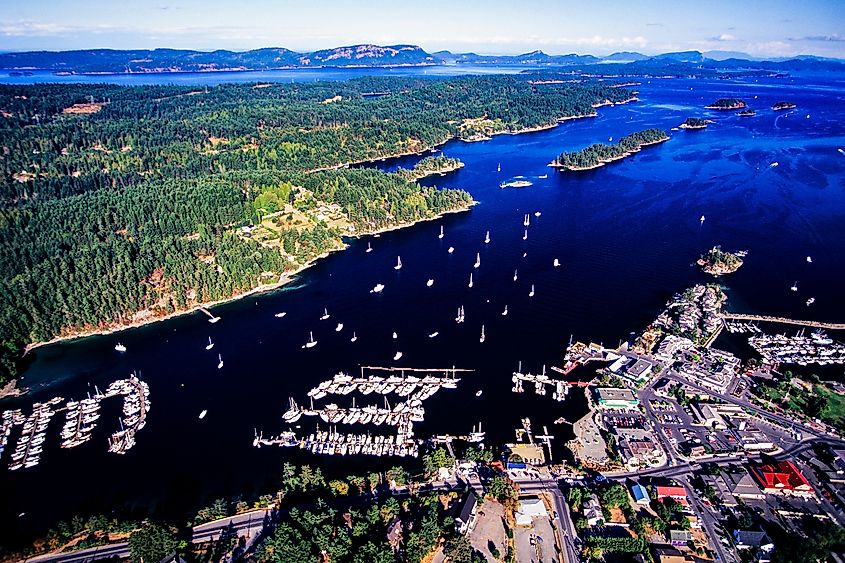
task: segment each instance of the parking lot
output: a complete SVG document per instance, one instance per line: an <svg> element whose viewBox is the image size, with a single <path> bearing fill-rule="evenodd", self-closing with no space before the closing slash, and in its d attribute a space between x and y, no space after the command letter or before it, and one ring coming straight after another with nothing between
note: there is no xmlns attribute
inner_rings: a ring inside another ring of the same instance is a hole
<svg viewBox="0 0 845 563"><path fill-rule="evenodd" d="M499 502L492 500L487 500L478 507L478 512L475 524L468 537L472 546L483 554L488 561L502 561L507 552L506 535L504 524L504 508ZM498 551L499 557L495 557L491 551L491 541Z"/></svg>
<svg viewBox="0 0 845 563"><path fill-rule="evenodd" d="M549 563L557 560L552 526L548 518L534 518L532 527L516 527L514 535L516 561L528 563Z"/></svg>

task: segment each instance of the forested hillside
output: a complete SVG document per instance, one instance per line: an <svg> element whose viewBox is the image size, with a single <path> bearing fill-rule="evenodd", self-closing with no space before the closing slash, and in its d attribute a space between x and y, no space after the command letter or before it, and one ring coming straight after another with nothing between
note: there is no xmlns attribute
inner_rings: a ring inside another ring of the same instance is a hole
<svg viewBox="0 0 845 563"><path fill-rule="evenodd" d="M532 85L520 77L495 76L432 80L409 78L372 78L326 83L221 85L216 87L77 85L0 86L0 378L0 384L13 374L23 345L70 334L140 322L208 302L232 298L255 287L277 283L280 277L327 251L342 247L341 237L412 222L472 204L467 192L422 187L399 174L341 167L345 164L424 150L459 135L467 121L496 123L496 130L514 131L554 123L563 117L592 114L595 102L628 100L630 91L598 84Z"/></svg>

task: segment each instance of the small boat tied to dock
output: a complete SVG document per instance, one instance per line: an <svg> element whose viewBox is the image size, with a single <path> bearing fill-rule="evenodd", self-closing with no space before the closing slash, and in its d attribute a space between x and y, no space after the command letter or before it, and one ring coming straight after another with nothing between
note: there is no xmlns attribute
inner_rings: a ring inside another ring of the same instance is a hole
<svg viewBox="0 0 845 563"><path fill-rule="evenodd" d="M299 436L294 430L285 430L275 437L265 438L263 433L256 433L253 443L254 447L269 446L295 447L321 455L361 455L417 457L422 440L415 438L414 423L425 421L424 401L442 389L455 389L461 380L457 375L473 371L459 368L414 368L362 366L357 377L341 372L311 389L307 394L310 404L307 408L299 405L292 397L288 402L288 407L281 419L287 424L292 424L304 417L316 417L329 427L320 431L319 422L313 434ZM355 393L349 406L340 406L336 401L315 407L315 402L331 395L339 397L348 396ZM367 425L366 432L339 432L338 426ZM381 395L381 399L373 401L363 407L358 403L359 396ZM381 435L372 432L382 426L395 427L395 434ZM472 436L475 441L484 440L482 434Z"/></svg>

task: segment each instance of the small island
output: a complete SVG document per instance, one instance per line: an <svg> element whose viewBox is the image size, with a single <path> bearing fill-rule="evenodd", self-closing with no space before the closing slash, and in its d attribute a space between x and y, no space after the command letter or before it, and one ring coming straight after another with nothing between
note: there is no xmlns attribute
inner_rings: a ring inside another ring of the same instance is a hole
<svg viewBox="0 0 845 563"><path fill-rule="evenodd" d="M737 115L741 117L749 117L754 116L756 115L756 111L752 109L745 109L745 110L738 112Z"/></svg>
<svg viewBox="0 0 845 563"><path fill-rule="evenodd" d="M549 166L568 171L578 171L594 169L613 161L622 159L640 151L642 147L662 143L669 139L668 135L662 130L655 128L651 128L622 137L616 144L610 145L602 143L594 144L579 151L561 153Z"/></svg>
<svg viewBox="0 0 845 563"><path fill-rule="evenodd" d="M694 117L690 117L685 120L679 127L683 129L705 129L711 121L708 120Z"/></svg>
<svg viewBox="0 0 845 563"><path fill-rule="evenodd" d="M440 155L426 157L419 161L412 169L398 168L396 174L408 182L413 182L426 177L434 175L444 175L448 173L459 169L463 167L464 163L458 159Z"/></svg>
<svg viewBox="0 0 845 563"><path fill-rule="evenodd" d="M772 105L771 108L772 110L777 111L792 109L797 107L795 103L786 101L781 101Z"/></svg>
<svg viewBox="0 0 845 563"><path fill-rule="evenodd" d="M716 245L707 252L701 256L697 263L702 269L706 273L716 276L735 272L743 265L743 261L740 257L745 256L746 252L736 252L734 253L722 251L720 246Z"/></svg>
<svg viewBox="0 0 845 563"><path fill-rule="evenodd" d="M723 98L717 100L710 105L706 106L706 109L721 110L728 110L743 109L747 107L746 103L740 99L730 98Z"/></svg>

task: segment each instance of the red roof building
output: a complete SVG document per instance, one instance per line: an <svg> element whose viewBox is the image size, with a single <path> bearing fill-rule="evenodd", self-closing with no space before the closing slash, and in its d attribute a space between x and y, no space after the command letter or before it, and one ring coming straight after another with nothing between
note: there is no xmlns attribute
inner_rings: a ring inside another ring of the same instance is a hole
<svg viewBox="0 0 845 563"><path fill-rule="evenodd" d="M786 460L775 463L751 467L751 473L758 482L765 493L787 493L801 495L813 495L814 491L809 482L791 461Z"/></svg>
<svg viewBox="0 0 845 563"><path fill-rule="evenodd" d="M656 486L656 497L661 502L668 497L673 499L684 506L688 506L688 503L686 491L684 487L676 486Z"/></svg>

